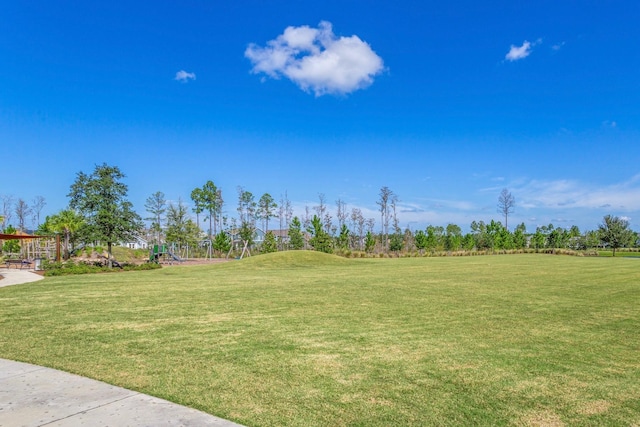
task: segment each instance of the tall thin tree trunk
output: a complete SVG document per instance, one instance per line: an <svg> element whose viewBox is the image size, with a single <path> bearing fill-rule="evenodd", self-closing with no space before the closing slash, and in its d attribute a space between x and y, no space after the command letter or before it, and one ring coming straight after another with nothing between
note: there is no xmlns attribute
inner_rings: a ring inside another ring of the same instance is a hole
<svg viewBox="0 0 640 427"><path fill-rule="evenodd" d="M70 259L69 244L70 246L70 232L68 228L66 228L64 229L65 237L65 244L64 259L66 260Z"/></svg>

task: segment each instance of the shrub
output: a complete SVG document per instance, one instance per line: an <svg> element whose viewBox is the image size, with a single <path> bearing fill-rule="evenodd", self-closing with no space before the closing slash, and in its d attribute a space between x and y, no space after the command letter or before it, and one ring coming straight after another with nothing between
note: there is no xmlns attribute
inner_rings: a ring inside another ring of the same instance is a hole
<svg viewBox="0 0 640 427"><path fill-rule="evenodd" d="M45 276L57 276L96 273L110 273L124 271L140 271L156 269L161 267L159 264L149 263L137 265L131 264L122 264L122 269L114 268L110 269L101 262L97 261L93 262L80 262L76 263L72 260L64 262L51 262L45 259L42 264Z"/></svg>

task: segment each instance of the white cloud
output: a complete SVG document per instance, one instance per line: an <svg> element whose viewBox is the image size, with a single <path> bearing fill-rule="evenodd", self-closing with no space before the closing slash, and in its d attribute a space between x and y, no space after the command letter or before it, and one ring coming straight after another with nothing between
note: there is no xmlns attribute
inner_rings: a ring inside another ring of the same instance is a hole
<svg viewBox="0 0 640 427"><path fill-rule="evenodd" d="M627 211L635 211L640 210L640 175L636 175L627 181L606 186L596 186L570 180L540 181L535 180L517 189L512 192L519 195L521 201L518 205L527 208L565 209L569 208L608 209Z"/></svg>
<svg viewBox="0 0 640 427"><path fill-rule="evenodd" d="M525 40L522 46L511 45L509 52L506 54L505 59L509 61L515 61L523 59L527 57L531 52L533 45L529 42Z"/></svg>
<svg viewBox="0 0 640 427"><path fill-rule="evenodd" d="M551 49L555 51L558 51L563 48L563 46L567 43L563 42L559 42L561 43L557 43L553 45L552 45Z"/></svg>
<svg viewBox="0 0 640 427"><path fill-rule="evenodd" d="M189 80L193 80L197 79L195 73L189 72L183 70L179 70L181 71L176 72L175 79L176 81L185 82L185 83L189 81Z"/></svg>
<svg viewBox="0 0 640 427"><path fill-rule="evenodd" d="M278 79L283 76L291 80L304 90L314 92L316 96L327 94L346 94L369 86L373 81L373 77L383 71L383 60L371 48L368 44L355 35L348 37L338 37L332 32L332 24L323 20L316 29L308 26L294 27L287 27L283 33L263 47L250 43L244 54L253 64L252 72L256 74L263 73L272 78Z"/></svg>

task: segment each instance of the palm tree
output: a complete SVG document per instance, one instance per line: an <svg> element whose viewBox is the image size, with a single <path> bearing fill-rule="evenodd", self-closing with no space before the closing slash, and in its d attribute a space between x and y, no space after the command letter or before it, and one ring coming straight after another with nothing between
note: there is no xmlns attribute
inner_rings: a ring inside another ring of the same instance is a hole
<svg viewBox="0 0 640 427"><path fill-rule="evenodd" d="M74 210L70 209L66 209L61 211L50 218L50 227L51 231L64 233L65 246L64 259L70 259L70 254L69 250L71 234L72 234L79 230L84 225L84 218Z"/></svg>

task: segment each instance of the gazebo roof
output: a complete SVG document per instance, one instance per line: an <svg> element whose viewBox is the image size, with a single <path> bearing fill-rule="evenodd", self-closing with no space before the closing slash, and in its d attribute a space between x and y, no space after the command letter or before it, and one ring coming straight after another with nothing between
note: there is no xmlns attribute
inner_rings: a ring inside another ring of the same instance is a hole
<svg viewBox="0 0 640 427"><path fill-rule="evenodd" d="M50 236L31 235L23 234L4 234L0 233L0 240L14 240L18 239L19 240L30 239L45 238L49 238Z"/></svg>

